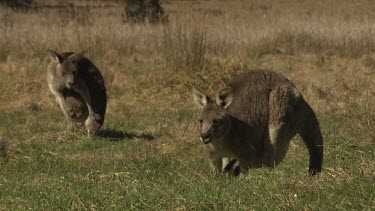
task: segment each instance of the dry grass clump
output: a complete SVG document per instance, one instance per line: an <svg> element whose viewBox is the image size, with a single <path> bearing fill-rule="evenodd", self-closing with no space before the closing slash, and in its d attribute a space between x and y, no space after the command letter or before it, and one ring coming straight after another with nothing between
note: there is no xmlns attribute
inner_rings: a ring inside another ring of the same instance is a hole
<svg viewBox="0 0 375 211"><path fill-rule="evenodd" d="M191 23L187 25L176 24L163 27L162 41L163 43L162 49L166 64L171 68L178 71L195 70L199 70L203 68L205 64L206 51L207 33L202 25L195 26Z"/></svg>

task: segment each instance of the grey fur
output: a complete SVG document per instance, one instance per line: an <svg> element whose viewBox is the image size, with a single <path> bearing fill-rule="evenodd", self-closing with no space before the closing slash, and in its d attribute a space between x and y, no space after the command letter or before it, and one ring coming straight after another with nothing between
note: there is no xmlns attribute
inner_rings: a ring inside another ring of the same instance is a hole
<svg viewBox="0 0 375 211"><path fill-rule="evenodd" d="M323 158L323 141L318 121L314 112L295 87L286 77L276 72L265 70L254 70L239 74L230 81L229 88L219 91L215 101L197 89L193 89L193 98L202 110L199 118L200 126L200 137L205 146L209 159L211 167L214 171L230 170L231 166L226 166L223 160L233 159L237 160L242 171L246 171L250 168L258 168L264 166L273 168L282 161L286 154L291 140L298 132L308 149L310 157L309 171L312 175L321 171ZM233 160L228 164L233 165Z"/></svg>
<svg viewBox="0 0 375 211"><path fill-rule="evenodd" d="M90 60L85 57L83 52L73 53L69 52L60 54L49 50L47 52L51 59L50 63L48 67L47 76L48 85L50 90L55 97L61 108L69 124L85 124L89 134L95 133L103 125L105 115L107 100L106 91L103 78L99 70Z"/></svg>

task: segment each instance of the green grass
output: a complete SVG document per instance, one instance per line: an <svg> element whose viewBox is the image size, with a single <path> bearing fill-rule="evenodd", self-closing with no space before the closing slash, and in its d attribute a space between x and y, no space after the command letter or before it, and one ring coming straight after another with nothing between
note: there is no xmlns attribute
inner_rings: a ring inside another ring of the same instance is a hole
<svg viewBox="0 0 375 211"><path fill-rule="evenodd" d="M222 67L215 66L196 72L172 74L161 67L148 64L131 64L132 68L124 68L125 82L115 81L113 86L108 86L109 100L105 123L98 136L89 138L83 129L69 131L61 112L53 100L47 96L47 86L34 86L34 84L46 84L42 71L22 79L22 71L16 69L14 74L0 84L5 93L0 112L0 135L8 142L6 157L0 157L0 210L109 210L137 209L142 210L297 210L373 210L375 206L375 165L373 119L373 107L366 107L371 100L366 93L367 78L361 78L361 73L351 77L347 70L342 70L347 76L336 75L340 65L347 65L350 71L357 61L339 59L332 57L332 61L323 65L315 64L317 56L304 55L299 57L293 56L286 60L284 56L249 59L243 66L266 68L270 65L280 67L281 72L290 76L318 114L324 138L324 168L320 176L308 177L308 153L301 140L297 137L293 140L286 159L272 172L267 169L253 169L248 175L237 178L211 174L202 144L198 141L197 120L198 109L193 104L188 88L195 82L211 92L237 70L229 65L227 74L221 75ZM45 91L39 102L35 100L36 109L30 109L18 100L31 93L30 98ZM200 76L215 79L213 85L196 82ZM14 90L21 94L11 99ZM343 82L349 85L337 90ZM104 75L112 74L104 67ZM311 86L310 79L317 82ZM301 71L303 65L308 68Z"/></svg>
<svg viewBox="0 0 375 211"><path fill-rule="evenodd" d="M101 136L89 139L83 131L73 133L66 131L62 116L59 112L26 113L22 112L0 113L2 133L9 141L8 161L1 165L0 188L0 208L9 210L20 209L45 210L58 209L62 210L81 209L140 209L144 210L179 209L213 210L242 209L270 210L279 209L324 209L328 210L343 209L365 209L369 210L374 208L374 152L373 143L364 141L368 139L368 134L359 132L350 138L351 131L361 130L355 126L341 125L342 120L354 117L347 115L324 115L320 117L325 139L325 160L323 173L316 177L309 177L307 173L308 158L306 149L298 138L294 141L284 162L272 172L265 169L252 170L247 177L232 178L211 174L208 168L208 163L198 140L192 140L193 134L185 137L178 137L171 122L166 124L172 129L162 126L153 132L149 132L155 125L154 117L159 121L167 117L175 116L180 124L193 121L193 110L182 109L177 112L151 109L143 111L139 117L128 120L120 115L109 114ZM347 128L352 127L349 132L338 129L340 125ZM172 150L167 149L172 146L178 146Z"/></svg>

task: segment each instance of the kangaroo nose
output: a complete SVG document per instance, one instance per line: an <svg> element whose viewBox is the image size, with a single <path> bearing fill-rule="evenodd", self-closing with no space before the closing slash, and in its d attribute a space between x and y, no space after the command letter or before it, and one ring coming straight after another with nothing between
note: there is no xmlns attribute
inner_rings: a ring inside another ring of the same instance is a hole
<svg viewBox="0 0 375 211"><path fill-rule="evenodd" d="M73 86L73 82L67 82L67 87L69 88Z"/></svg>
<svg viewBox="0 0 375 211"><path fill-rule="evenodd" d="M209 143L211 139L211 135L207 133L203 133L200 135L200 139L204 144L208 144Z"/></svg>

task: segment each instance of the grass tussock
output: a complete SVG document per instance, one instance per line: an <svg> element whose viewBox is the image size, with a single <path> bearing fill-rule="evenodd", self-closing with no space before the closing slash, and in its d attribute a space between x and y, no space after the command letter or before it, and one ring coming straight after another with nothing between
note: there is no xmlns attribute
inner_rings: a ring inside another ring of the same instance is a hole
<svg viewBox="0 0 375 211"><path fill-rule="evenodd" d="M168 15L169 22L164 24L124 24L121 18L122 8L117 1L68 1L64 7L56 0L36 1L36 9L18 12L0 6L0 132L7 141L0 139L0 160L1 165L0 188L0 209L118 209L167 210L214 209L271 210L286 209L371 210L375 207L373 177L374 173L375 103L374 5L365 0L353 1L307 1L240 0L230 1L163 1L162 7ZM197 110L190 95L192 87L197 87L211 95L225 86L234 74L251 69L273 69L290 78L318 115L324 139L324 168L319 177L307 177L308 153L298 136L292 143L285 161L272 172L265 169L252 170L246 177L230 178L211 174L203 148L197 139ZM108 103L105 124L96 137L88 138L84 130L70 131L58 106L49 92L45 78L48 60L45 54L47 48L58 52L87 50L87 55L102 72L107 87Z"/></svg>
<svg viewBox="0 0 375 211"><path fill-rule="evenodd" d="M164 49L163 55L165 61L168 66L174 70L179 71L199 70L203 68L205 64L206 50L207 35L204 26L196 26L191 23L188 25L170 25L163 27L162 40L163 44L162 48Z"/></svg>

